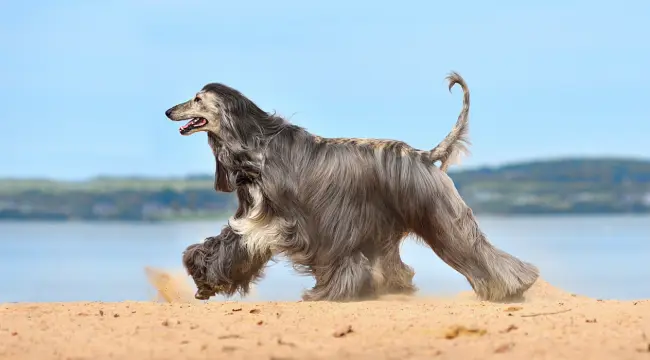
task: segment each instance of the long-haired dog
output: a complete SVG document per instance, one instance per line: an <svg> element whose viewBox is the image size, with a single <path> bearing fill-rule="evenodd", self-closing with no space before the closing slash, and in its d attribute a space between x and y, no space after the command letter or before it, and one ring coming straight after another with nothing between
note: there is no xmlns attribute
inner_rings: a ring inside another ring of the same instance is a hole
<svg viewBox="0 0 650 360"><path fill-rule="evenodd" d="M166 116L173 121L190 120L179 129L182 136L205 131L216 161L215 190L225 192L236 192L240 205L220 234L188 247L183 255L183 265L198 287L196 298L206 299L218 293L230 296L238 292L245 296L250 285L261 277L266 264L276 254L286 255L298 272L313 275L316 285L302 296L306 300L350 301L372 297L385 293L409 293L415 291L412 269L401 261L398 247L406 234L413 233L423 240L443 261L466 277L480 299L497 301L520 296L538 279L538 268L494 247L479 228L472 211L465 203L445 171L456 156L466 150L469 103L469 91L461 76L451 72L449 88L460 83L464 92L463 108L454 129L437 147L430 151L414 149L402 141L361 139L332 139L316 136L276 115L265 112L237 90L218 83L208 84L191 99L166 110ZM433 164L442 161L440 169Z"/></svg>

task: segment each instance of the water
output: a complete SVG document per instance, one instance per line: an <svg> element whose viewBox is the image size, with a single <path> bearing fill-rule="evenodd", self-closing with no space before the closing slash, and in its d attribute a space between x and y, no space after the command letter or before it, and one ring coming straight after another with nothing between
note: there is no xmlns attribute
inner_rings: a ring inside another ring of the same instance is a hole
<svg viewBox="0 0 650 360"><path fill-rule="evenodd" d="M220 231L223 221L152 224L118 223L0 223L0 302L47 301L97 301L152 300L156 294L145 279L144 266L151 266L173 270L182 270L180 256L185 247ZM511 218L479 217L480 225L495 245L539 266L545 279L568 291L604 299L627 299L650 298L650 216L596 217L553 217ZM464 278L446 265L427 248L411 240L402 245L403 260L416 269L415 281L423 294L450 294L471 289ZM302 290L314 285L312 278L296 275L284 261L272 265L256 289L255 297L247 300L298 300Z"/></svg>

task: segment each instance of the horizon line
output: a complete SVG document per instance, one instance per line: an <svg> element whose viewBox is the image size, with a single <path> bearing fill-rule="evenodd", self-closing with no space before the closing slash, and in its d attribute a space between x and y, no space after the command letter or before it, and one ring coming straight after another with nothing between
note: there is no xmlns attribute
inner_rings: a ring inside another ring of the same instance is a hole
<svg viewBox="0 0 650 360"><path fill-rule="evenodd" d="M567 161L575 160L624 161L646 162L650 164L650 157L632 156L602 156L588 155L582 156L574 155L572 156L558 156L531 158L527 160L509 161L494 165L479 165L465 166L457 164L454 169L449 169L449 174L459 173L487 169L497 169L511 166L528 164ZM52 177L28 177L6 176L0 177L0 181L36 181L67 182L69 183L95 181L105 179L123 179L160 180L164 179L169 180L177 180L182 179L187 180L193 177L210 177L215 176L207 171L206 173L193 173L170 175L137 174L125 175L98 174L78 179L63 179Z"/></svg>

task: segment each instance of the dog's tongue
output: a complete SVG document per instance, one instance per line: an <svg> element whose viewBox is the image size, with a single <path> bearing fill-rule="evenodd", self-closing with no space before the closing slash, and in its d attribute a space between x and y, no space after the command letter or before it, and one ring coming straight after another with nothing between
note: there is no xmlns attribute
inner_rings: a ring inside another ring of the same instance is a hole
<svg viewBox="0 0 650 360"><path fill-rule="evenodd" d="M194 126L202 126L206 124L207 122L208 121L202 118L193 118L187 123L181 127L181 130L184 130Z"/></svg>
<svg viewBox="0 0 650 360"><path fill-rule="evenodd" d="M193 118L188 122L184 125L179 128L179 130L182 134L186 134L193 129L201 127L207 124L207 120L203 118Z"/></svg>
<svg viewBox="0 0 650 360"><path fill-rule="evenodd" d="M194 124L197 120L198 119L191 119L191 120L181 127L182 130L183 128L183 130L188 128Z"/></svg>

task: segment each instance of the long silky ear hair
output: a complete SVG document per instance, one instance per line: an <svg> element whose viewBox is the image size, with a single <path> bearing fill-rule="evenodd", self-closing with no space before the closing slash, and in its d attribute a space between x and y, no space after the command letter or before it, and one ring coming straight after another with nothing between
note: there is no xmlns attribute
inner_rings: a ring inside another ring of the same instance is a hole
<svg viewBox="0 0 650 360"><path fill-rule="evenodd" d="M222 151L222 146L218 142L217 138L212 133L208 133L209 144L212 149L215 160L215 174L214 187L216 191L225 192L233 192L234 188L232 180L229 172L223 164L220 158Z"/></svg>
<svg viewBox="0 0 650 360"><path fill-rule="evenodd" d="M220 118L219 134L208 133L209 142L215 157L216 166L215 175L215 190L223 192L233 192L241 182L247 182L259 177L263 161L260 146L272 136L288 125L283 118L265 112L249 99L236 90L222 84L214 83L205 86L203 90L212 92L219 98Z"/></svg>
<svg viewBox="0 0 650 360"><path fill-rule="evenodd" d="M234 188L231 183L230 178L227 171L220 160L217 155L215 158L216 165L215 174L215 183L214 183L216 191L227 192L233 192Z"/></svg>

